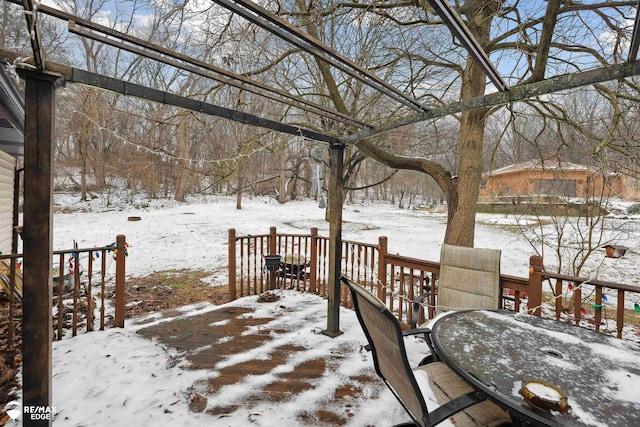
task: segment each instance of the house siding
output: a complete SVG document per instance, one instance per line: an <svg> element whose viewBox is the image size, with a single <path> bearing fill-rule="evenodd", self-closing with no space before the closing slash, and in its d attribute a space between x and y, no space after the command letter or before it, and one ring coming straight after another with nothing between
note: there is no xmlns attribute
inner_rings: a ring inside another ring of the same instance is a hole
<svg viewBox="0 0 640 427"><path fill-rule="evenodd" d="M16 161L12 156L0 150L0 253L7 254L11 252L13 229L13 214L14 176Z"/></svg>

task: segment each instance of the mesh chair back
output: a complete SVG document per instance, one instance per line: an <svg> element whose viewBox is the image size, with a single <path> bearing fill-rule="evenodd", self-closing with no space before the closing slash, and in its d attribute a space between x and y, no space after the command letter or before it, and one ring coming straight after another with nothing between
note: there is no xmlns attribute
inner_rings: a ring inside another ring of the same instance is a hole
<svg viewBox="0 0 640 427"><path fill-rule="evenodd" d="M376 372L385 382L417 424L423 427L428 421L428 410L407 359L401 328L399 322L380 300L359 285L343 277L342 282L350 289L357 317L364 331L370 346Z"/></svg>
<svg viewBox="0 0 640 427"><path fill-rule="evenodd" d="M437 313L451 310L464 309L499 309L500 256L502 251L491 249L479 249L443 244L441 252L440 269L438 289Z"/></svg>

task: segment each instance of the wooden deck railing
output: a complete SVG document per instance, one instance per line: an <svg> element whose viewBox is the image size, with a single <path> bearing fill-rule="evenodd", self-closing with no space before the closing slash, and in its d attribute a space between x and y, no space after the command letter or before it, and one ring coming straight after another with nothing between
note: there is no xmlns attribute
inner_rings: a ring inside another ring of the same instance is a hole
<svg viewBox="0 0 640 427"><path fill-rule="evenodd" d="M640 312L640 304L626 299L626 294L634 294L633 301L640 301L640 287L618 283L554 273L552 272L541 271L533 280L543 282L548 282L550 290L550 304L557 320L563 319L572 322L576 325L592 325L596 331L607 332L614 332L618 338L622 338L624 329L628 324L626 318L633 319L637 326L637 319ZM602 331L603 321L604 319L604 326L608 328L609 319L607 313L608 306L614 312L615 324L615 331L608 330ZM610 297L614 301L609 301Z"/></svg>
<svg viewBox="0 0 640 427"><path fill-rule="evenodd" d="M500 307L519 312L525 310L536 315L548 315L549 310L542 309L552 306L557 320L562 318L578 324L585 324L585 306L592 317L591 321L598 332L606 310L608 297L616 299L616 336L621 337L625 322L625 313L629 318L629 311L640 310L640 306L636 303L633 308L625 307L625 294L633 293L640 302L640 287L556 274L545 271L542 257L532 256L530 260L529 278L500 274L501 299ZM318 235L318 228L312 228L309 234L278 234L275 227L271 227L269 234L259 235L237 236L234 229L229 230L229 259L230 299L248 295L255 295L270 289L268 273L264 268L263 256L268 254L293 255L304 258L306 262L303 275L283 275L282 271L275 273L275 286L308 291L327 297L328 269L328 238ZM436 289L440 265L436 262L387 253L387 237L380 237L377 244L344 241L342 249L342 274L360 283L384 301L401 322L410 323L413 308L410 302L428 289ZM426 304L426 313L419 316L434 317L437 295L433 292ZM351 306L347 291L343 289L341 301L344 305ZM554 281L554 287L543 294L543 284ZM567 299L571 300L571 307L564 305ZM591 302L585 295L594 295Z"/></svg>
<svg viewBox="0 0 640 427"><path fill-rule="evenodd" d="M276 281L278 287L286 287L326 295L329 269L328 264L328 237L318 236L318 228L312 228L309 234L278 234L275 227L271 227L269 234L237 236L234 229L229 230L229 278L231 286L229 292L231 300L243 296L259 294L269 289L270 281L264 262L264 255L280 254L283 261L291 255L303 260L304 271L299 274L279 274ZM347 241L343 241L343 274L370 286L377 282L379 251L379 245Z"/></svg>
<svg viewBox="0 0 640 427"><path fill-rule="evenodd" d="M98 313L98 329L104 330L106 323L105 299L106 293L107 271L112 263L107 261L111 255L115 260L115 313L113 326L124 327L125 310L124 291L126 260L126 236L118 235L115 244L101 247L53 251L53 307L55 339L59 340L63 338L65 329L71 329L71 336L76 336L83 323L87 331L94 331L96 326L95 311ZM7 343L9 349L13 351L16 332L16 323L20 316L16 313L23 292L20 268L23 258L22 254L0 255L0 261L9 269L0 280L5 281L9 292L8 299L9 303L8 316ZM97 295L98 301L94 301ZM99 291L95 292L97 286Z"/></svg>

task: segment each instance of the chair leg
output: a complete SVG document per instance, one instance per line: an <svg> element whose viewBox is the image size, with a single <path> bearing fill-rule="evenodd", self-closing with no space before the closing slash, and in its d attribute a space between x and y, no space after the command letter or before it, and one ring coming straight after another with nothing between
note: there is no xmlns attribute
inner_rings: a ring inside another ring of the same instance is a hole
<svg viewBox="0 0 640 427"><path fill-rule="evenodd" d="M420 365L437 361L439 361L432 344L431 339L430 333L424 334L424 338L429 348L431 354L423 359L424 363L421 362ZM430 356L430 361L425 361L429 358Z"/></svg>
<svg viewBox="0 0 640 427"><path fill-rule="evenodd" d="M433 354L430 354L425 357L419 362L418 366L422 366L427 364L432 363L436 361L436 359Z"/></svg>

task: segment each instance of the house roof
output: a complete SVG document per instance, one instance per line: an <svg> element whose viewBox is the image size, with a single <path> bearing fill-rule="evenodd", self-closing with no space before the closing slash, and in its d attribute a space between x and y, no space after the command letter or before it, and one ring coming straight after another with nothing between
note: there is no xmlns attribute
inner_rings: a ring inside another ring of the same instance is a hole
<svg viewBox="0 0 640 427"><path fill-rule="evenodd" d="M5 65L0 64L0 150L1 150L17 158L22 158L24 155L24 121L25 117L24 106L24 99L15 79Z"/></svg>
<svg viewBox="0 0 640 427"><path fill-rule="evenodd" d="M538 159L534 159L532 160L510 165L484 173L483 177L495 176L500 175L524 171L543 170L558 170L567 171L571 170L576 171L585 171L598 172L593 168L588 166L576 164L568 162L564 162L557 159L546 160Z"/></svg>

